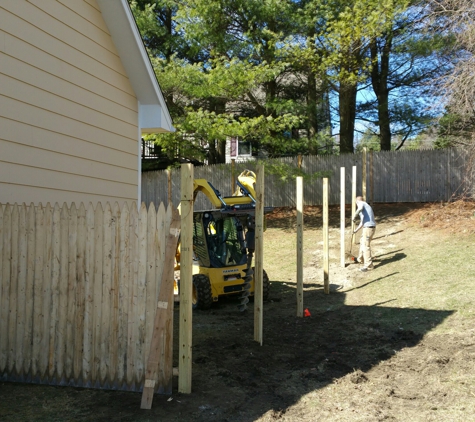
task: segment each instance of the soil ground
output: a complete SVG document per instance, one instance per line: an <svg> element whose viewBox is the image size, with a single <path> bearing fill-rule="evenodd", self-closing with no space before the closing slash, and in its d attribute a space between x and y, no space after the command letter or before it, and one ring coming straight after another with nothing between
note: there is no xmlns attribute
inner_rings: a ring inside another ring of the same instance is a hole
<svg viewBox="0 0 475 422"><path fill-rule="evenodd" d="M304 318L296 317L296 279L280 269L278 264L265 268L271 281L270 300L264 304L262 345L254 341L254 322L253 303L244 313L238 312L236 299L221 300L209 311L194 311L193 316L193 369L191 394L178 394L176 377L172 396L155 395L152 410L140 410L141 394L7 383L0 383L0 421L176 421L193 422L344 421L475 421L475 385L473 378L475 363L475 326L469 305L463 313L453 302L431 302L427 285L420 281L424 291L411 290L411 271L415 280L421 280L418 267L410 262L443 242L459 242L469 249L475 234L474 204L461 201L451 204L374 204L378 225L373 244L376 269L367 273L358 272L358 264L339 265L339 213L335 208L330 214L330 294L324 294L321 243L321 208L308 206L305 211L306 255L304 273L304 306L312 314ZM295 238L295 209L277 209L268 219L267 239L275 243L289 236ZM288 251L288 261L295 260L293 249ZM434 271L441 260L434 257ZM178 322L178 308L174 318Z"/></svg>

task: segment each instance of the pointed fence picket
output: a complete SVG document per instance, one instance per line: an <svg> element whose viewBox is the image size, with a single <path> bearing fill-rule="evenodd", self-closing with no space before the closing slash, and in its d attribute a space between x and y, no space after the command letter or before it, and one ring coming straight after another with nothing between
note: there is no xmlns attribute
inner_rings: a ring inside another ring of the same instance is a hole
<svg viewBox="0 0 475 422"><path fill-rule="evenodd" d="M139 391L143 388L145 368L152 336L154 319L164 265L165 238L171 223L172 207L165 208L163 204L156 208L154 204L119 208L118 204L51 204L9 204L0 205L0 380L27 382ZM172 375L171 356L167 364ZM156 391L163 390L165 386L156 385ZM173 299L168 307L173 311Z"/></svg>

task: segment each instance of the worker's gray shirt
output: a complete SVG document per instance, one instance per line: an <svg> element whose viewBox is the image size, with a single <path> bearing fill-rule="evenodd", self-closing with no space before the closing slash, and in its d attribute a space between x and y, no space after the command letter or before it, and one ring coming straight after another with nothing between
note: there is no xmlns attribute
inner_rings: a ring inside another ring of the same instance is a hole
<svg viewBox="0 0 475 422"><path fill-rule="evenodd" d="M370 205L369 205L365 202L361 201L358 203L358 207L355 213L354 218L355 218L359 215L360 215L362 219L363 227L375 227L376 225L374 215L374 213Z"/></svg>

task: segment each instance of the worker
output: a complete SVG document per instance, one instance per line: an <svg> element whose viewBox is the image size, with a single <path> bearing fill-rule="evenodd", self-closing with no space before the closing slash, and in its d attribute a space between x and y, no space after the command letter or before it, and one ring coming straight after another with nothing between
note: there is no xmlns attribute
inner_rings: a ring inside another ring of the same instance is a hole
<svg viewBox="0 0 475 422"><path fill-rule="evenodd" d="M358 226L354 231L354 233L358 232L362 227L363 229L360 244L359 254L356 262L364 264L360 269L361 272L365 272L374 268L371 249L371 242L376 229L374 214L372 207L363 200L363 197L359 196L356 199L356 204L357 208L352 218L353 222L356 223L356 219L360 216L360 222Z"/></svg>

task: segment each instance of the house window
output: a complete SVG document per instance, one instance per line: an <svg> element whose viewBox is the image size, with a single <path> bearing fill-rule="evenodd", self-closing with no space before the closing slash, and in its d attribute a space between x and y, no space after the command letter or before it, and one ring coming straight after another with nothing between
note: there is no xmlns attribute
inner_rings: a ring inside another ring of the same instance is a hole
<svg viewBox="0 0 475 422"><path fill-rule="evenodd" d="M252 155L252 151L251 142L249 141L243 141L239 140L238 143L238 155L240 156L245 155L250 156Z"/></svg>

